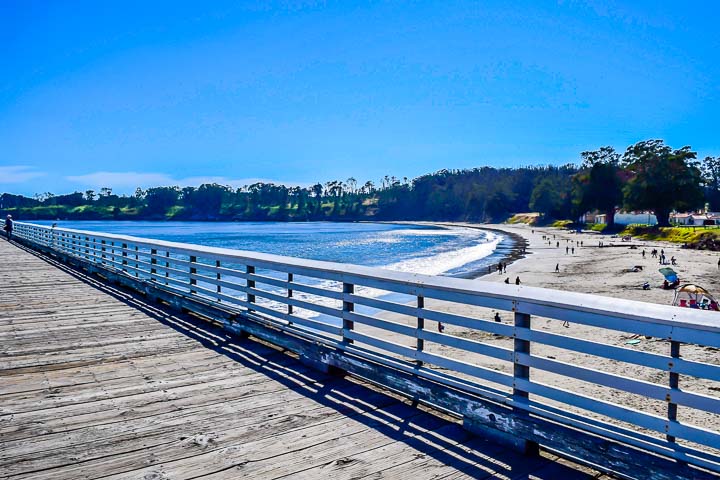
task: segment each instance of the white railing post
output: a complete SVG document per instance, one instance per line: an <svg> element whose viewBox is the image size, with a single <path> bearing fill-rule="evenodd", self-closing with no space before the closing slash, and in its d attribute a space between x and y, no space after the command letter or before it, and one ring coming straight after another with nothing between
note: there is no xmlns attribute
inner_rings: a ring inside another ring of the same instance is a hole
<svg viewBox="0 0 720 480"><path fill-rule="evenodd" d="M416 348L417 352L422 352L424 348L424 339L420 337L425 326L425 320L422 315L422 310L424 307L424 297L419 295L417 297L417 302L418 314L417 318L416 341ZM423 361L418 359L415 366L420 367L423 365Z"/></svg>
<svg viewBox="0 0 720 480"><path fill-rule="evenodd" d="M149 279L153 282L157 281L156 280L155 276L156 278L157 271L155 266L157 263L157 259L156 257L157 253L157 249L153 248L150 250L151 258L151 267L150 272L151 278Z"/></svg>
<svg viewBox="0 0 720 480"><path fill-rule="evenodd" d="M123 272L127 272L126 264L127 265L128 265L127 256L127 249L128 247L126 243L122 243L121 245L122 251L122 264L123 266L122 270Z"/></svg>
<svg viewBox="0 0 720 480"><path fill-rule="evenodd" d="M191 275L189 283L191 287L190 288L190 294L194 294L198 292L192 288L193 286L197 285L197 280L193 278L192 279L192 275L197 273L197 270L192 264L197 262L197 257L195 256L189 256L189 261L191 264L189 271L190 275Z"/></svg>
<svg viewBox="0 0 720 480"><path fill-rule="evenodd" d="M287 298L289 299L293 297L293 291L291 287L294 277L292 273L288 273L287 276L288 287L287 290ZM290 315L294 314L293 313L293 307L294 306L289 303L287 305L287 313Z"/></svg>
<svg viewBox="0 0 720 480"><path fill-rule="evenodd" d="M220 283L222 277L220 271L219 273L219 269L216 273L216 279L218 282L216 288L217 293L219 294L223 291L222 290ZM216 260L215 265L218 270L221 266L221 262L218 260ZM219 295L217 299L218 302L222 302L222 300Z"/></svg>
<svg viewBox="0 0 720 480"><path fill-rule="evenodd" d="M343 336L342 342L348 344L354 343L352 338L348 338L348 333L354 329L354 322L343 317L342 337ZM343 314L354 311L354 303L344 300L343 301L343 309L342 307ZM354 293L354 284L343 282L343 294L349 295Z"/></svg>
<svg viewBox="0 0 720 480"><path fill-rule="evenodd" d="M672 360L669 366L674 369L675 366L675 360L680 358L680 342L676 341L670 341L671 356ZM677 417L678 407L677 403L672 402L672 398L669 397L667 417L669 421L676 421ZM671 371L669 374L669 387L674 390L679 390L679 374ZM675 436L670 435L666 435L666 439L670 442L676 442Z"/></svg>
<svg viewBox="0 0 720 480"><path fill-rule="evenodd" d="M255 303L256 299L255 295L248 292L246 294L247 302L250 304ZM255 267L250 265L246 265L246 269L245 270L247 275L253 275L255 272ZM246 285L248 289L255 289L255 281L248 278L246 280ZM248 311L252 312L253 310L248 306Z"/></svg>
<svg viewBox="0 0 720 480"><path fill-rule="evenodd" d="M518 387L516 380L529 380L530 376L530 368L520 363L519 354L530 354L530 341L519 339L516 332L513 344L514 358L514 362L513 375L514 379L513 386L513 399L523 401L529 398L528 392ZM531 318L529 314L515 312L514 317L514 325L516 329L523 328L531 328Z"/></svg>

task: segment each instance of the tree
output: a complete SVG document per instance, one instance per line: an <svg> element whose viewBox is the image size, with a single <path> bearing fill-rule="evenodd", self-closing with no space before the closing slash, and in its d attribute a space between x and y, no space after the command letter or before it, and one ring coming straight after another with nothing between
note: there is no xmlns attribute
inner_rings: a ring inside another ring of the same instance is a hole
<svg viewBox="0 0 720 480"><path fill-rule="evenodd" d="M319 213L321 211L322 201L323 186L319 183L315 183L311 188L314 195L316 199L316 213Z"/></svg>
<svg viewBox="0 0 720 480"><path fill-rule="evenodd" d="M703 159L702 166L702 172L704 177L704 181L707 191L707 199L710 206L713 211L720 209L720 157L707 156Z"/></svg>
<svg viewBox="0 0 720 480"><path fill-rule="evenodd" d="M596 209L606 214L608 228L612 228L614 221L615 208L623 202L623 183L621 177L621 170L619 165L620 155L612 147L606 146L594 151L587 151L580 153L583 160L581 171L573 177L573 184L574 202L580 213L592 209Z"/></svg>
<svg viewBox="0 0 720 480"><path fill-rule="evenodd" d="M701 173L696 161L697 155L689 146L673 149L661 140L647 140L628 147L621 161L629 172L630 178L624 189L626 207L630 209L654 211L659 226L669 226L669 214L674 209L682 211L697 208L703 204L703 194L701 186Z"/></svg>
<svg viewBox="0 0 720 480"><path fill-rule="evenodd" d="M563 200L556 184L549 178L545 178L539 182L532 192L529 205L530 209L537 211L552 218L558 218L562 208Z"/></svg>
<svg viewBox="0 0 720 480"><path fill-rule="evenodd" d="M356 193L357 185L357 180L353 177L351 177L347 179L346 183L348 187L349 193L354 194Z"/></svg>
<svg viewBox="0 0 720 480"><path fill-rule="evenodd" d="M94 201L96 195L94 190L90 189L85 192L85 197L88 202L91 203Z"/></svg>
<svg viewBox="0 0 720 480"><path fill-rule="evenodd" d="M145 194L145 199L147 203L147 212L151 214L165 214L169 208L173 206L177 203L180 194L178 187L155 187L147 190Z"/></svg>

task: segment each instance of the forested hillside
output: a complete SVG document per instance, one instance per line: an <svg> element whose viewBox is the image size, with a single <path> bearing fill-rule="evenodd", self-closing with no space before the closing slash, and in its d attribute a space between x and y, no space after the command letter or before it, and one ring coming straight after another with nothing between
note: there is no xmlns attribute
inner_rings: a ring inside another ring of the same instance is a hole
<svg viewBox="0 0 720 480"><path fill-rule="evenodd" d="M504 168L484 167L466 170L444 170L409 180L386 176L377 183L370 181L361 184L354 178L301 187L259 183L236 189L216 184L205 184L198 187L160 186L143 190L138 188L132 196L116 196L109 187L61 195L46 193L30 198L6 193L0 196L0 212L12 214L19 219L117 219L283 221L327 220L338 221L375 220L436 220L499 221L516 212L538 211L548 219L573 219L589 209L611 213L616 206L657 211L662 224L672 209L694 209L709 203L712 208L720 208L720 158L707 156L701 164L689 147L674 149L657 140L648 140L628 147L623 156L610 147L581 153L581 165Z"/></svg>

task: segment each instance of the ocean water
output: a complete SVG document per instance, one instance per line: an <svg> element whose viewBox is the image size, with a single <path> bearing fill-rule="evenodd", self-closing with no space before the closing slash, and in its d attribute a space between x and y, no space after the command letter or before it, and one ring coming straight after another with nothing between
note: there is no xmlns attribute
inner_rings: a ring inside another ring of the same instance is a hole
<svg viewBox="0 0 720 480"><path fill-rule="evenodd" d="M343 223L321 222L293 223L267 222L161 222L135 221L37 221L42 224L56 223L60 227L120 234L210 246L268 253L311 259L378 267L406 272L463 277L473 277L486 272L488 265L495 264L510 251L513 245L511 238L491 231L462 227L443 227L382 223Z"/></svg>

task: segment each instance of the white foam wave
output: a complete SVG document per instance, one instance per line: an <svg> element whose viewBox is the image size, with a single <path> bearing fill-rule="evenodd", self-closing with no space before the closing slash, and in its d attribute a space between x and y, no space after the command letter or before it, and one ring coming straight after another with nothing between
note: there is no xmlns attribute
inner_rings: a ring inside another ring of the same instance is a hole
<svg viewBox="0 0 720 480"><path fill-rule="evenodd" d="M411 273L418 273L432 275L438 275L455 269L472 262L485 258L493 253L502 239L499 235L489 232L483 242L478 244L454 250L439 253L432 256L413 258L385 266L386 269Z"/></svg>

